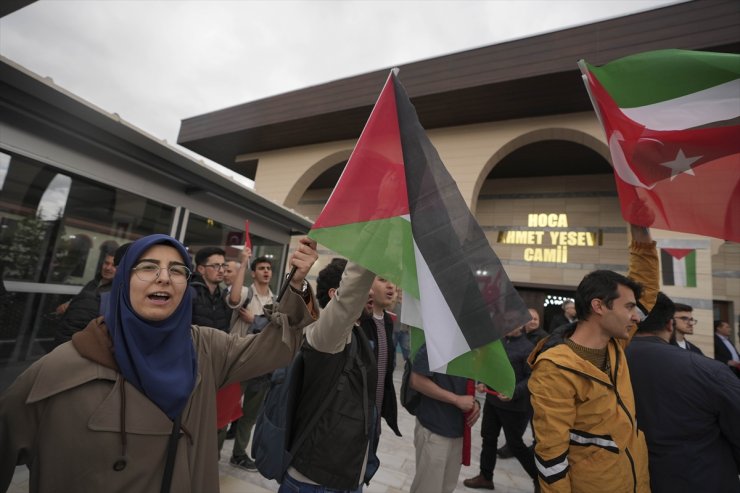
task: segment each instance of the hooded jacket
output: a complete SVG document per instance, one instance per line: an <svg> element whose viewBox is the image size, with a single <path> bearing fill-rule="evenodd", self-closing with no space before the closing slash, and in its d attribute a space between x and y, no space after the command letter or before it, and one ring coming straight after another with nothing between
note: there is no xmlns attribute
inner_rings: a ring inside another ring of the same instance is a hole
<svg viewBox="0 0 740 493"><path fill-rule="evenodd" d="M622 493L649 492L648 458L644 434L637 428L634 398L630 381L629 371L621 345L612 338L607 345L610 367L609 375L574 353L563 341L575 330L575 323L558 328L551 337L541 342L529 358L534 370L529 382L533 405L537 411L534 415L534 427L536 431L535 457L543 492L607 492Z"/></svg>
<svg viewBox="0 0 740 493"><path fill-rule="evenodd" d="M572 334L578 322L558 327L550 337L540 341L528 359L533 371L529 381L532 404L535 410L533 421L536 442L535 459L543 492L567 492L642 493L650 491L647 448L644 435L637 427L634 397L628 368L623 349L629 341L611 339L607 344L609 367L608 374L579 356L565 344L564 339ZM632 241L629 250L629 277L642 285L643 289L639 302L648 313L654 305L659 287L659 266L655 242L641 243ZM630 337L635 333L636 326L630 330Z"/></svg>

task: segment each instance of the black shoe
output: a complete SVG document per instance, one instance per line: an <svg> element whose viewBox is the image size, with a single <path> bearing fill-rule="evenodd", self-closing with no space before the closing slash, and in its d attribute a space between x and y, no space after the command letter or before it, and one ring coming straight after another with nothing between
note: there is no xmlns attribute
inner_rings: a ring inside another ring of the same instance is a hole
<svg viewBox="0 0 740 493"><path fill-rule="evenodd" d="M497 448L497 453L498 457L504 459L513 457L513 453L510 450L507 444L505 444L505 445L498 449Z"/></svg>
<svg viewBox="0 0 740 493"><path fill-rule="evenodd" d="M236 467L252 472L258 470L253 460L249 456L246 455L242 456L232 456L229 463Z"/></svg>

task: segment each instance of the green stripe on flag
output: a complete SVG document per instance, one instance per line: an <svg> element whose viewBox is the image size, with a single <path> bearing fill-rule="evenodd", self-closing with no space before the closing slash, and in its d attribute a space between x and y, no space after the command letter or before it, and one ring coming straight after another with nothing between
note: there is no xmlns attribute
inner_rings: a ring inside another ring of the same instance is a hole
<svg viewBox="0 0 740 493"><path fill-rule="evenodd" d="M694 250L684 257L686 274L686 287L697 287L696 268L696 250Z"/></svg>
<svg viewBox="0 0 740 493"><path fill-rule="evenodd" d="M310 230L309 236L321 244L373 272L377 275L392 281L419 300L419 290L415 262L411 225L407 219L400 217L387 219L349 224Z"/></svg>
<svg viewBox="0 0 740 493"><path fill-rule="evenodd" d="M669 100L735 80L740 78L740 57L735 54L717 53L681 50L659 50L633 55L616 60L601 67L588 65L589 69L609 93L620 108L633 108Z"/></svg>
<svg viewBox="0 0 740 493"><path fill-rule="evenodd" d="M498 340L473 350L452 360L447 366L447 374L461 376L482 381L495 390L507 396L512 398L516 381L512 366L509 361L501 340Z"/></svg>
<svg viewBox="0 0 740 493"><path fill-rule="evenodd" d="M513 369L501 341L497 340L459 356L448 363L446 370L446 374L464 377L483 382L493 389L509 397L513 396L516 381ZM412 362L417 351L425 342L424 331L415 327L410 327L410 357Z"/></svg>

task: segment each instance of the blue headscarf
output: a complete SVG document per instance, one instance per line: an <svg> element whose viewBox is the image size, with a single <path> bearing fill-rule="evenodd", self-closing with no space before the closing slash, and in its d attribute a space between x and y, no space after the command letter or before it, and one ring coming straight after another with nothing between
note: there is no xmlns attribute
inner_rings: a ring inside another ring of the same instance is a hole
<svg viewBox="0 0 740 493"><path fill-rule="evenodd" d="M174 247L180 254L184 263L191 269L190 258L184 246L172 237L160 233L142 238L131 244L117 268L112 284L110 299L104 317L113 345L114 357L124 378L150 399L169 417L174 420L183 410L195 385L197 370L197 362L191 334L192 308L191 290L186 286L182 301L176 309L167 319L160 321L151 321L141 318L132 308L130 300L130 280L133 268L142 254L152 246L160 244Z"/></svg>

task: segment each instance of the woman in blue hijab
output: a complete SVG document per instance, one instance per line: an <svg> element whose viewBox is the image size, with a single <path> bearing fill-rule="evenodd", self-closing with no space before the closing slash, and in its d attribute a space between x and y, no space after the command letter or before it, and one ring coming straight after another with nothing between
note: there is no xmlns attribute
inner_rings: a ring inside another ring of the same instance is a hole
<svg viewBox="0 0 740 493"><path fill-rule="evenodd" d="M271 324L258 335L241 337L210 328L191 325L190 260L184 246L172 237L157 234L141 238L131 245L118 266L105 316L94 320L82 331L31 366L0 398L0 491L6 491L17 464L27 464L30 470L30 492L65 491L160 492L169 460L172 492L217 492L219 487L216 428L216 390L230 383L246 380L287 365L301 342L302 328L314 319L301 295L289 289L279 306L269 312ZM314 243L304 239L289 263L298 268L292 284L300 286L317 256Z"/></svg>

